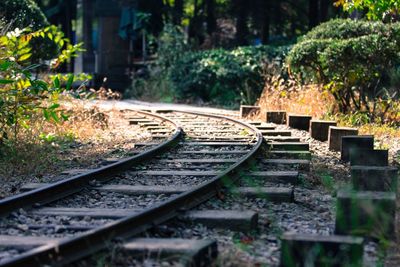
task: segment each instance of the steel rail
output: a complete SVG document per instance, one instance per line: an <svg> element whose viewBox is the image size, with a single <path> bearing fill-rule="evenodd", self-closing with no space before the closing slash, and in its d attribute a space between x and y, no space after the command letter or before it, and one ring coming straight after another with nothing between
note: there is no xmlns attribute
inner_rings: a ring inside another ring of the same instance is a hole
<svg viewBox="0 0 400 267"><path fill-rule="evenodd" d="M72 177L46 186L13 196L0 200L0 217L8 214L11 212L21 208L28 208L34 206L45 204L72 194L78 192L85 187L87 187L89 182L93 180L98 180L103 181L110 178L111 175L115 175L122 171L127 170L135 164L140 163L164 151L178 143L179 139L183 134L182 128L173 121L160 115L142 111L134 111L144 115L151 116L174 125L175 131L173 135L165 141L156 146L137 155L129 157L119 161Z"/></svg>
<svg viewBox="0 0 400 267"><path fill-rule="evenodd" d="M237 174L241 167L247 163L261 147L263 140L262 135L256 128L252 126L234 119L223 116L192 112L182 112L202 116L207 116L220 119L228 120L251 130L256 133L257 141L249 152L234 164L211 180L199 185L188 191L166 200L159 204L111 223L84 233L76 237L62 240L53 244L48 244L26 252L1 264L2 267L19 266L42 266L46 264L53 266L62 266L92 254L106 248L110 243L123 241L148 229L154 226L162 223L179 215L183 212L200 204L214 196L224 187L224 181L231 176Z"/></svg>

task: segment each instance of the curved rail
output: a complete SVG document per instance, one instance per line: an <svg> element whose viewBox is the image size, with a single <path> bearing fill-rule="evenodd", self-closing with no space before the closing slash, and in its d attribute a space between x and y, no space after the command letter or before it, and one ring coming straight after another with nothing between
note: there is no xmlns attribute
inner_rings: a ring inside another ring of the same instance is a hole
<svg viewBox="0 0 400 267"><path fill-rule="evenodd" d="M173 121L159 115L142 111L136 111L148 116L152 116L162 120L167 121L175 126L175 133L165 141L154 147L135 156L129 157L114 163L72 177L40 188L0 200L0 216L6 215L14 210L21 208L25 208L40 204L45 204L47 203L77 192L89 184L87 183L93 180L106 180L109 176L128 169L132 167L133 164L136 164L148 159L176 144L183 133L182 128Z"/></svg>
<svg viewBox="0 0 400 267"><path fill-rule="evenodd" d="M231 118L217 115L213 115L196 112L176 111L178 112L227 120L247 128L256 133L257 141L250 151L237 162L211 180L199 185L188 191L171 198L155 206L146 209L140 212L84 233L76 237L60 241L56 243L42 246L22 254L15 258L3 263L1 266L40 266L44 263L54 266L61 266L91 254L107 247L110 242L124 240L142 232L147 229L173 218L188 209L192 208L216 195L224 185L224 181L226 177L236 174L240 167L246 163L261 147L263 141L262 134L255 127Z"/></svg>

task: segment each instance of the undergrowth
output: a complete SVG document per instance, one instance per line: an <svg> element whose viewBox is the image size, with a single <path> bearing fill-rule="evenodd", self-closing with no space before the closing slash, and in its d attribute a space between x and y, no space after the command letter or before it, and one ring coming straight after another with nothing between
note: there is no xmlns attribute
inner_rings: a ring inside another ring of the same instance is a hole
<svg viewBox="0 0 400 267"><path fill-rule="evenodd" d="M354 112L346 114L339 113L333 97L321 85L302 85L291 79L284 79L278 76L273 76L268 78L262 94L257 103L261 108L261 114L268 110L284 110L291 113L311 115L316 119L320 119L333 120L337 121L339 126L357 127L360 134L365 134L374 135L378 137L400 138L400 128L396 125L400 122L395 118L396 114L400 114L400 110L395 109L391 110L386 115L393 116L394 120L388 119L372 123L367 115L362 112ZM400 106L399 100L397 105Z"/></svg>
<svg viewBox="0 0 400 267"><path fill-rule="evenodd" d="M101 134L108 126L108 116L96 108L87 108L75 101L75 106L73 109L69 108L65 108L71 115L69 120L58 124L50 123L40 116L34 116L29 120L30 127L21 129L15 139L7 139L4 144L0 148L0 177L6 180L18 177L23 181L24 176L34 176L40 179L46 173L50 171L56 171L59 166L60 161L65 160L64 156L68 149L79 147L83 143L93 139L100 138Z"/></svg>

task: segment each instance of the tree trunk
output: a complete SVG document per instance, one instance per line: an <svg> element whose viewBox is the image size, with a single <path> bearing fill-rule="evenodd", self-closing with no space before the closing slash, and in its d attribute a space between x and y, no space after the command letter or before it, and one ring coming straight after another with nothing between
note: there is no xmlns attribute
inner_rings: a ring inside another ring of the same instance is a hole
<svg viewBox="0 0 400 267"><path fill-rule="evenodd" d="M261 3L262 17L261 34L261 40L263 44L267 44L269 42L270 30L270 23L271 11L271 7L269 1L265 1L265 0Z"/></svg>
<svg viewBox="0 0 400 267"><path fill-rule="evenodd" d="M174 12L173 21L175 25L180 25L182 21L183 13L183 0L175 0L174 8Z"/></svg>
<svg viewBox="0 0 400 267"><path fill-rule="evenodd" d="M276 31L275 34L278 35L283 35L283 29L282 16L281 1L277 0L274 0L273 3L273 7L272 12L274 15L274 20L276 27L275 26Z"/></svg>
<svg viewBox="0 0 400 267"><path fill-rule="evenodd" d="M215 0L206 0L205 5L206 3L206 10L207 18L206 16L207 29L207 33L210 35L215 31L217 26L215 12Z"/></svg>
<svg viewBox="0 0 400 267"><path fill-rule="evenodd" d="M329 8L331 4L331 1L329 0L320 0L320 14L319 21L322 22L327 21L328 19Z"/></svg>
<svg viewBox="0 0 400 267"><path fill-rule="evenodd" d="M309 27L310 29L314 27L318 24L318 0L309 0Z"/></svg>
<svg viewBox="0 0 400 267"><path fill-rule="evenodd" d="M198 0L194 0L194 12L193 17L190 21L189 30L189 37L191 38L195 38L196 36L196 32L198 31L197 26L198 28Z"/></svg>
<svg viewBox="0 0 400 267"><path fill-rule="evenodd" d="M247 20L248 11L247 9L246 0L237 0L235 1L236 5L235 6L237 15L236 22L236 40L238 45L244 45L248 44L246 39L248 35Z"/></svg>

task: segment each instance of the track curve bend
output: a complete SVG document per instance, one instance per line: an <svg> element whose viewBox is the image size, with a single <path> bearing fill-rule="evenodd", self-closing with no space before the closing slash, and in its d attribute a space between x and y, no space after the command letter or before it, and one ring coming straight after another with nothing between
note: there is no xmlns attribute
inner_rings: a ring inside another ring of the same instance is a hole
<svg viewBox="0 0 400 267"><path fill-rule="evenodd" d="M174 111L160 115L141 111L144 116L155 118L159 121L173 125L173 130L159 127L160 123L150 123L142 125L150 131L169 134L169 139L137 155L89 172L0 201L0 235L7 233L7 225L18 224L18 215L8 214L24 208L24 216L35 222L38 216L61 216L83 216L75 213L86 213L85 218L90 216L90 211L102 209L102 213L113 219L98 222L94 219L90 219L95 226L82 227L82 221L77 220L77 224L67 229L82 229L62 236L52 232L46 236L49 241L11 257L0 261L0 266L41 266L46 265L61 266L106 248L114 242L124 241L154 226L162 223L200 204L216 195L222 187L234 182L236 173L261 149L263 139L262 134L255 127L234 119L223 116L192 112ZM174 190L168 195L155 196L154 188L168 185L170 189L179 187L183 190ZM40 229L34 234L39 236L41 229L49 227L45 225L31 225L32 229ZM229 165L219 164L218 158L222 156L231 161ZM208 155L209 164L198 165L204 155ZM150 189L152 193L137 193L138 188L143 191ZM123 205L123 215L116 215L115 210L121 211ZM17 234L23 236L28 232L21 230ZM150 200L142 195L152 195Z"/></svg>

